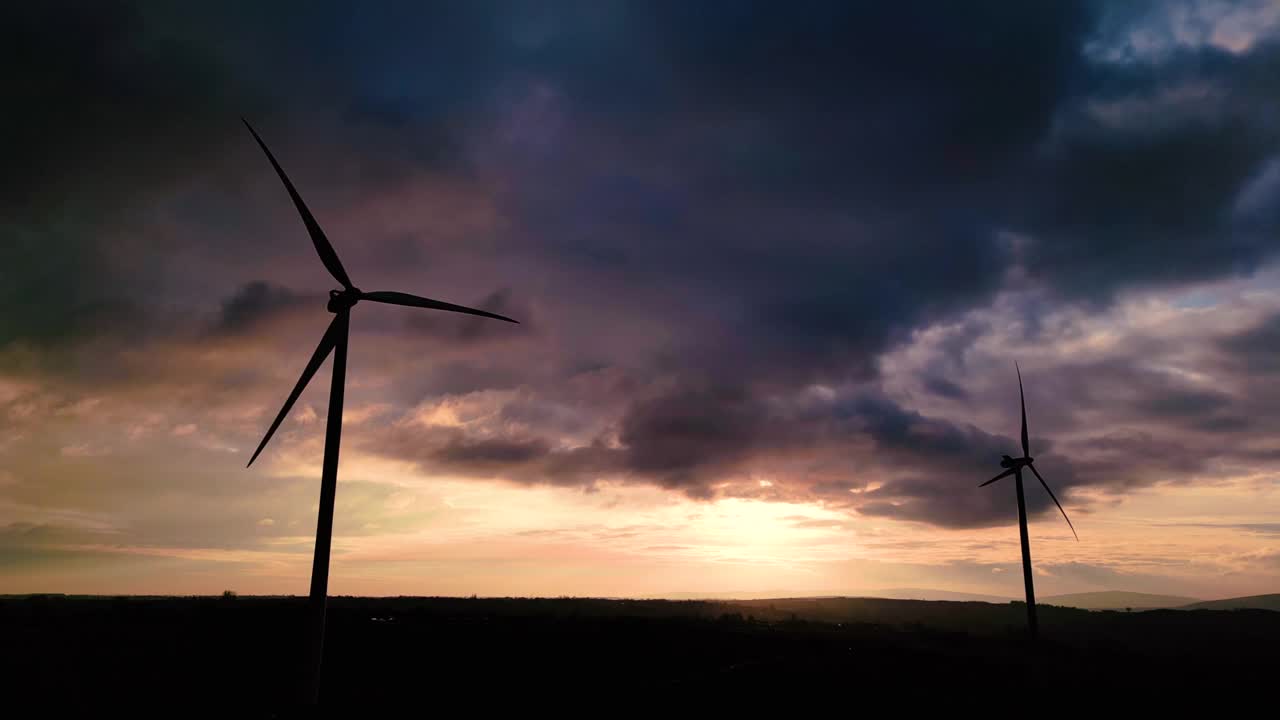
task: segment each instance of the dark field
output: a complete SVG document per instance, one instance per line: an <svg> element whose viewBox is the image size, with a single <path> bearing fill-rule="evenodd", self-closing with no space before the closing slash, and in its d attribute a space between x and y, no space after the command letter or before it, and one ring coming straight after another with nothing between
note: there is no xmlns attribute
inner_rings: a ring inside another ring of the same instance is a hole
<svg viewBox="0 0 1280 720"><path fill-rule="evenodd" d="M1015 690L1074 698L1150 695L1170 699L1267 696L1277 679L1280 613L1259 610L1103 612L1041 607L1042 642L1031 648L1021 634L1025 616L1021 605L837 598L752 601L627 601L564 599L333 598L330 604L323 699L327 708L407 704L438 708L444 697L476 712L502 704L544 708L639 706L679 699L776 700L825 693L923 693L937 702L952 697L1010 698ZM4 692L7 706L107 708L217 708L224 717L265 716L288 707L297 672L305 600L293 598L92 598L41 596L0 599Z"/></svg>

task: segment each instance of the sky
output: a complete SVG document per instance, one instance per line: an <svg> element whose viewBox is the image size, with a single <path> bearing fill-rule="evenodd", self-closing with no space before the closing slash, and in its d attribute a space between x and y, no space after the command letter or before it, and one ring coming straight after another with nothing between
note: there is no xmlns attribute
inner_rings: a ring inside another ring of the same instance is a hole
<svg viewBox="0 0 1280 720"><path fill-rule="evenodd" d="M404 291L515 316L521 325L366 303L354 308L330 587L331 594L612 596L860 594L888 588L930 588L1017 598L1022 589L1013 483L978 488L1018 446L1017 361L1025 381L1033 456L1080 531L1078 543L1038 483L1026 489L1039 594L1121 589L1212 598L1280 592L1280 2L1067 2L647 2L175 3L51 1L0 9L6 104L0 133L0 593L304 594L309 586L328 389L327 363L252 469L244 466L329 323L325 293L334 288L281 184L239 120L248 117L290 174L360 288Z"/></svg>

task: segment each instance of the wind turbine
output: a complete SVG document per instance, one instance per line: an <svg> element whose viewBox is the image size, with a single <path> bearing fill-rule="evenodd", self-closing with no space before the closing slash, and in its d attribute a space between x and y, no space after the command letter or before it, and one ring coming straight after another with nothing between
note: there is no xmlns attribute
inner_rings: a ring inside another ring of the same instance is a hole
<svg viewBox="0 0 1280 720"><path fill-rule="evenodd" d="M1029 631L1032 638L1037 637L1038 627L1033 582L1027 520L1022 477L1023 467L1031 470L1062 513L1078 542L1078 536L1068 516L1047 483L1034 466L1034 458L1030 456L1025 401L1019 367L1014 363L1018 378L1021 406L1021 441L1023 456L1016 459L1004 454L1000 464L1006 470L978 487L984 487L1010 475L1015 477L1026 601L1028 615Z"/></svg>
<svg viewBox="0 0 1280 720"><path fill-rule="evenodd" d="M469 314L516 323L513 319L489 312L398 292L385 291L363 292L352 283L331 244L282 168L264 142L249 123L241 118L266 155L292 199L308 231L321 261L329 272L343 287L339 290L330 290L327 308L335 316L286 401L249 461L250 466L258 457L324 360L332 353L334 358L326 426L320 501L310 589L310 648L305 702L315 703L318 698L325 623L328 575L343 407L350 311L360 300Z"/></svg>

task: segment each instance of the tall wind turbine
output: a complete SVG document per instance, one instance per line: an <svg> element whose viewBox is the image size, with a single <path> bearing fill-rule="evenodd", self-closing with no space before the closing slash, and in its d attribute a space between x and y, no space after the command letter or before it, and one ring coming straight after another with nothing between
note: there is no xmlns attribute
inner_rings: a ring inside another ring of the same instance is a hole
<svg viewBox="0 0 1280 720"><path fill-rule="evenodd" d="M1038 628L1028 533L1028 528L1022 477L1023 468L1030 469L1057 506L1078 541L1078 537L1068 516L1047 483L1034 466L1034 458L1030 456L1028 430L1025 403L1020 370L1015 362L1015 367L1018 377L1021 406L1021 441L1023 456L1018 458L1012 458L1008 455L1003 455L1000 465L1006 470L979 486L984 487L1010 475L1015 477L1026 601L1028 615L1029 631L1032 638L1037 636Z"/></svg>
<svg viewBox="0 0 1280 720"><path fill-rule="evenodd" d="M332 353L334 357L327 419L320 499L310 592L310 649L305 700L313 704L318 699L325 621L329 564L343 407L350 311L360 300L469 314L516 323L513 319L489 312L398 292L385 291L363 292L352 283L331 244L280 165L256 131L244 120L246 126L264 152L287 190L305 225L322 263L343 288L330 291L327 309L335 316L286 401L249 461L250 466L262 451L324 360Z"/></svg>

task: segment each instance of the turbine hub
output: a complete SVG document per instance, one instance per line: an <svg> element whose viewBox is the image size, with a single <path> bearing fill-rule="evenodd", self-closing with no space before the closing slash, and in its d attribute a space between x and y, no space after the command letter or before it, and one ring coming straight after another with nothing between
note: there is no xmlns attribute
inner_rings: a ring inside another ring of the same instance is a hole
<svg viewBox="0 0 1280 720"><path fill-rule="evenodd" d="M358 302L361 296L361 292L356 288L350 288L341 290L331 290L329 293L330 297L327 306L328 311L335 314L344 311L348 310Z"/></svg>
<svg viewBox="0 0 1280 720"><path fill-rule="evenodd" d="M1016 458L1007 455L1003 455L1000 464L1004 468L1018 468L1028 466L1033 462L1034 458L1027 456Z"/></svg>

